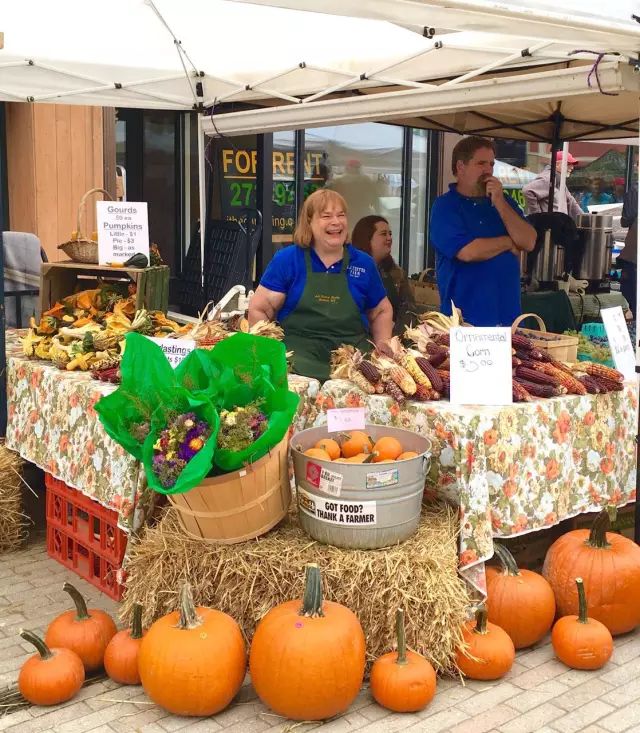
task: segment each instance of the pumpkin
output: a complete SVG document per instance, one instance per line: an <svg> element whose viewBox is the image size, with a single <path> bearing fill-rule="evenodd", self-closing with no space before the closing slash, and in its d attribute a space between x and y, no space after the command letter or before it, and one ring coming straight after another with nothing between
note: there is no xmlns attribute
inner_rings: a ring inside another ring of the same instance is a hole
<svg viewBox="0 0 640 733"><path fill-rule="evenodd" d="M320 571L317 565L309 564L306 571L303 601L288 601L270 610L257 626L251 645L249 666L252 684L261 701L279 715L295 720L321 720L333 717L347 710L359 692L363 679L365 667L365 637L359 621L352 611L339 603L323 600Z"/></svg>
<svg viewBox="0 0 640 733"><path fill-rule="evenodd" d="M350 458L362 453L370 453L372 449L373 445L371 438L365 433L361 431L351 431L350 433L342 434L345 439L343 441L341 445L342 456L346 458Z"/></svg>
<svg viewBox="0 0 640 733"><path fill-rule="evenodd" d="M506 547L494 542L494 550L503 568L487 567L486 572L488 597L486 603L489 621L501 627L510 636L516 649L528 647L540 641L551 628L555 615L555 602L553 590L547 581L538 573L525 569L519 569L514 558Z"/></svg>
<svg viewBox="0 0 640 733"><path fill-rule="evenodd" d="M171 612L154 622L142 639L139 652L138 666L143 689L152 701L175 715L188 716L210 716L224 709L238 692L244 679L246 668L246 649L241 630L233 618L218 610L194 605L190 585L186 582L181 590L179 611Z"/></svg>
<svg viewBox="0 0 640 733"><path fill-rule="evenodd" d="M390 652L378 658L372 666L370 677L370 690L376 702L387 709L397 712L413 712L421 710L429 704L435 695L436 687L436 674L431 664L420 654L406 649L406 642L403 609L397 609L396 617L397 652Z"/></svg>
<svg viewBox="0 0 640 733"><path fill-rule="evenodd" d="M511 669L515 656L514 644L509 636L503 629L487 620L487 608L483 606L477 610L475 620L467 623L463 632L463 638L468 647L466 651L460 648L457 652L457 664L460 670L466 677L476 680L495 680L501 678Z"/></svg>
<svg viewBox="0 0 640 733"><path fill-rule="evenodd" d="M110 641L105 651L104 660L105 671L110 678L119 684L134 685L139 685L141 681L138 668L138 655L143 636L142 621L142 606L136 602L133 607L131 627L116 633Z"/></svg>
<svg viewBox="0 0 640 733"><path fill-rule="evenodd" d="M18 678L18 688L24 698L34 705L55 705L67 701L76 695L82 686L85 678L84 666L82 661L76 653L66 648L49 648L43 640L31 631L21 630L19 635L25 640L34 645L38 653L30 657L21 667Z"/></svg>
<svg viewBox="0 0 640 733"><path fill-rule="evenodd" d="M579 614L565 616L559 619L554 626L552 633L552 645L557 658L572 669L593 670L603 667L611 657L613 650L613 641L611 633L603 623L588 617L586 595L582 578L576 578L575 582L579 601Z"/></svg>
<svg viewBox="0 0 640 733"><path fill-rule="evenodd" d="M403 460L407 460L418 457L418 453L414 451L407 451L402 453L398 456L396 460L400 461Z"/></svg>
<svg viewBox="0 0 640 733"><path fill-rule="evenodd" d="M303 454L311 458L323 460L330 461L331 459L329 455L325 450L317 448L312 448L305 450Z"/></svg>
<svg viewBox="0 0 640 733"><path fill-rule="evenodd" d="M104 653L109 642L117 631L116 625L110 615L99 609L87 609L86 603L80 592L71 583L65 582L62 589L69 594L74 602L76 609L64 612L53 620L47 629L45 636L45 643L50 647L61 647L70 649L76 653L83 662L86 672L96 671L103 666Z"/></svg>
<svg viewBox="0 0 640 733"><path fill-rule="evenodd" d="M338 459L341 455L341 451L340 446L335 440L328 438L323 438L315 444L314 448L324 450L329 456L331 460Z"/></svg>
<svg viewBox="0 0 640 733"><path fill-rule="evenodd" d="M377 439L373 447L374 457L374 462L379 462L386 459L395 460L402 454L403 450L401 443L395 438L388 436Z"/></svg>
<svg viewBox="0 0 640 733"><path fill-rule="evenodd" d="M625 633L640 625L640 547L624 536L607 532L610 523L608 511L604 510L596 517L590 530L581 529L568 532L553 543L546 554L543 570L543 574L553 589L559 616L578 615L579 600L574 580L578 576L583 579L591 617L605 624L613 636Z"/></svg>

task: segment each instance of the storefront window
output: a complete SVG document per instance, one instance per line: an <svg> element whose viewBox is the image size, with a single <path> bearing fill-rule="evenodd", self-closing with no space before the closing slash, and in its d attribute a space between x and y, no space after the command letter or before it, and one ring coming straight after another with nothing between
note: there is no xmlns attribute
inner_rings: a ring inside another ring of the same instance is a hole
<svg viewBox="0 0 640 733"><path fill-rule="evenodd" d="M429 160L428 147L430 131L414 128L412 146L411 181L410 236L409 259L405 266L405 270L410 274L422 272L425 262L425 228L428 191Z"/></svg>

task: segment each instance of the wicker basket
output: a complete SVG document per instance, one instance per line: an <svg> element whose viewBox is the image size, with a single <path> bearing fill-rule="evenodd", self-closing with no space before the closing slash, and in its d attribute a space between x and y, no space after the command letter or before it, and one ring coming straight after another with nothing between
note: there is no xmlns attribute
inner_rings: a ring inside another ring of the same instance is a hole
<svg viewBox="0 0 640 733"><path fill-rule="evenodd" d="M569 362L577 362L578 341L578 337L564 335L547 332L545 323L541 317L536 314L530 313L519 316L512 324L512 333L518 331L529 338L540 351L544 351L558 361ZM539 323L539 330L523 328L519 328L519 324L524 320L530 317L534 319Z"/></svg>
<svg viewBox="0 0 640 733"><path fill-rule="evenodd" d="M58 249L61 249L72 261L85 264L98 264L99 259L98 242L83 236L81 226L81 215L84 210L84 206L88 197L92 194L97 193L101 193L110 200L114 200L109 192L101 188L93 188L86 192L81 199L78 207L77 220L77 238L68 241L58 245Z"/></svg>

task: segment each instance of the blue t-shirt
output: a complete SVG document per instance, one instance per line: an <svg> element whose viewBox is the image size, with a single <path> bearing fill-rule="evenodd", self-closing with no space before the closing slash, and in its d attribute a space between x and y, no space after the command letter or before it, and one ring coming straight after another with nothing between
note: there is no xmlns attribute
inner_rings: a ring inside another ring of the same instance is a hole
<svg viewBox="0 0 640 733"><path fill-rule="evenodd" d="M430 239L436 250L436 274L443 314L451 315L451 301L461 310L465 321L479 327L484 326L510 325L521 312L520 277L520 266L518 258L511 252L504 252L488 260L473 262L464 262L456 258L457 253L474 239L503 236L508 234L502 219L488 197L469 198L458 193L455 184L451 184L448 192L437 198L431 210L430 225ZM505 195L505 199L520 216L524 218L522 211L510 196Z"/></svg>
<svg viewBox="0 0 640 733"><path fill-rule="evenodd" d="M285 247L277 252L268 265L259 283L268 289L286 294L285 302L277 315L277 320L281 322L294 310L302 295L306 281L305 248L294 245ZM348 244L349 264L347 279L349 290L360 311L364 327L368 329L368 321L365 312L377 306L386 294L379 272L372 257ZM313 249L310 249L313 272L324 272L342 276L342 259L327 269Z"/></svg>

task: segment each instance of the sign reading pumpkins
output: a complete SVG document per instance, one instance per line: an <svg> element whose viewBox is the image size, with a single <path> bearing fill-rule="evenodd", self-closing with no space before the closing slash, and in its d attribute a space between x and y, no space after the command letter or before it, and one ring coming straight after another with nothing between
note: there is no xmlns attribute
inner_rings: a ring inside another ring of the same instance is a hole
<svg viewBox="0 0 640 733"><path fill-rule="evenodd" d="M99 259L99 264L104 265L125 262L134 255L140 253L144 255L149 259L149 234L147 202L126 202L97 201L97 224Z"/></svg>

